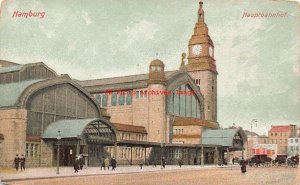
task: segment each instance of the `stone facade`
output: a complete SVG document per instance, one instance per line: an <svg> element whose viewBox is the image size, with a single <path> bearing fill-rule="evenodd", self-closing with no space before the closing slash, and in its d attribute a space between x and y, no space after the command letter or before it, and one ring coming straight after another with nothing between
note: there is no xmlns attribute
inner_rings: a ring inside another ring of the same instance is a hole
<svg viewBox="0 0 300 185"><path fill-rule="evenodd" d="M0 158L1 156L0 165L2 167L13 167L13 164L14 158L17 153L20 157L20 155L25 154L26 128L27 126L27 111L24 109L19 109L15 108L17 109L0 109L0 133L3 133L4 137L4 139L2 143L1 142Z"/></svg>

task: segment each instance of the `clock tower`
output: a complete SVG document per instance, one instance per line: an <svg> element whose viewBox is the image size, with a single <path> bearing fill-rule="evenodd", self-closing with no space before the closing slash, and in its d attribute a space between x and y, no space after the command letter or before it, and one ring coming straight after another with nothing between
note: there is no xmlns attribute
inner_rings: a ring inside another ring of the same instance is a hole
<svg viewBox="0 0 300 185"><path fill-rule="evenodd" d="M208 33L208 28L205 22L204 12L203 7L203 3L201 0L199 3L198 15L198 19L195 25L194 29L194 33L189 41L188 48L189 49L188 56L188 63L186 66L186 68L191 77L192 77L199 88L204 98L204 105L205 119L210 121L217 122L217 77L216 62L214 58L214 46L212 41Z"/></svg>

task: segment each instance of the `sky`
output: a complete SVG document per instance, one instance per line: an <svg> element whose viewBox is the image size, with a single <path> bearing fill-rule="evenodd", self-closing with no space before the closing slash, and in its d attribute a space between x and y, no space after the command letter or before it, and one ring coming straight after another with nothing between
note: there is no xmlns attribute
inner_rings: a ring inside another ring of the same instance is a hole
<svg viewBox="0 0 300 185"><path fill-rule="evenodd" d="M0 29L0 59L23 64L41 61L53 69L59 74L69 74L71 78L82 80L147 73L150 62L157 58L161 59L165 64L166 71L179 69L181 53L187 51L188 42L192 34L197 18L198 0L109 0L45 0L41 1L29 0L1 0ZM260 134L266 134L271 125L300 124L300 99L299 92L300 86L299 47L299 11L297 2L257 0L204 0L205 21L209 29L209 34L213 41L215 47L214 51L218 73L218 122L223 128L235 124L251 131L251 123L254 123L252 129ZM286 13L286 17L252 18L243 18L243 13ZM14 12L45 12L46 17L13 17Z"/></svg>

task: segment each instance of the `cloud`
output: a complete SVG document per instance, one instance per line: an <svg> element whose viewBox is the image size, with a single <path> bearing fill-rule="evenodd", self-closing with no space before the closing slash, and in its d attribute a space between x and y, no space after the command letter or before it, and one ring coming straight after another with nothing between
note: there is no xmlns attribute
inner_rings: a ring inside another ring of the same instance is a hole
<svg viewBox="0 0 300 185"><path fill-rule="evenodd" d="M90 25L92 22L91 18L90 18L88 13L87 12L83 12L82 14L82 18L83 18L86 24L86 25Z"/></svg>
<svg viewBox="0 0 300 185"><path fill-rule="evenodd" d="M117 44L120 43L120 40L123 40L123 44L122 48L125 50L133 46L133 44L137 43L138 42L143 42L151 40L154 40L156 32L159 30L157 24L150 22L146 20L142 20L137 23L133 25L130 28L129 26L118 34L118 38L111 42L115 44L117 41Z"/></svg>

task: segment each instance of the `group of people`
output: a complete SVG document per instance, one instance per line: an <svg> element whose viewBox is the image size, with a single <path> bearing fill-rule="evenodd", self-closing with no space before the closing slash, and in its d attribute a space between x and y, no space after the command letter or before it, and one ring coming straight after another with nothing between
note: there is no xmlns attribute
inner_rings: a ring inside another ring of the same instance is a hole
<svg viewBox="0 0 300 185"><path fill-rule="evenodd" d="M116 168L117 162L113 156L110 161L108 157L104 158L106 159L102 158L102 160L100 162L100 166L101 164L100 168L101 170L104 169L105 171L106 167L109 171L110 166L112 167L112 171L114 171Z"/></svg>
<svg viewBox="0 0 300 185"><path fill-rule="evenodd" d="M18 156L20 155L16 154L14 161L14 163L16 171L18 171L18 170L20 166L22 172L23 169L25 172L25 160L26 162L25 157L23 153L21 157Z"/></svg>
<svg viewBox="0 0 300 185"><path fill-rule="evenodd" d="M79 168L81 171L83 168L83 164L84 164L83 160L83 156L81 155L77 157L74 161L73 166L76 174L77 173L78 173Z"/></svg>

